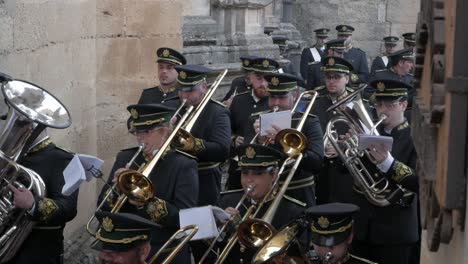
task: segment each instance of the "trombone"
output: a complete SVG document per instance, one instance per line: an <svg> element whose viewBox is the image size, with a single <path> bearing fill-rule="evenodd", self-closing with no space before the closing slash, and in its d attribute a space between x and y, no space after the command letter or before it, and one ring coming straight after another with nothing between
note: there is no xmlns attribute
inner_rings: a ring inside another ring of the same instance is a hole
<svg viewBox="0 0 468 264"><path fill-rule="evenodd" d="M170 264L180 251L198 231L198 229L199 229L197 225L189 225L182 228L175 232L163 246L152 256L148 262L148 264L152 264L166 249L172 242L176 240L181 238L180 235L185 235L185 237L171 252L164 260L161 264ZM190 230L192 231L188 234L185 232Z"/></svg>
<svg viewBox="0 0 468 264"><path fill-rule="evenodd" d="M193 113L187 121L183 128L178 129L176 136L172 145L176 148L182 151L189 151L193 149L195 143L192 135L191 134L191 130L199 117L219 86L223 78L224 78L228 71L226 68L224 71L219 74L208 91L203 98L196 108Z"/></svg>
<svg viewBox="0 0 468 264"><path fill-rule="evenodd" d="M111 196L114 193L118 193L117 190L117 183L116 181L107 192L101 202L95 210L96 212L102 209L106 202ZM131 159L126 165L126 168L129 168L140 154L144 148L144 144L140 144L136 152ZM95 236L96 232L96 231L92 230L92 223L94 219L95 221L95 214L93 214L88 221L86 225L86 229L87 231L90 235Z"/></svg>
<svg viewBox="0 0 468 264"><path fill-rule="evenodd" d="M230 223L234 220L235 216L231 216L231 218L223 224L219 231L218 235L213 239L208 248L198 263L202 264L203 262L212 250L214 246L220 237L227 227L229 223ZM254 190L253 186L248 186L245 192L239 201L235 208L237 211L243 203L244 201L247 197L249 193L250 193Z"/></svg>
<svg viewBox="0 0 468 264"><path fill-rule="evenodd" d="M251 248L256 248L260 247L273 236L276 230L271 224L274 216L279 206L281 200L303 157L303 152L306 147L307 142L307 138L301 131L310 112L317 96L317 92L313 91L306 91L301 93L296 103L291 111L294 112L298 105L299 100L306 95L312 95L311 101L309 102L305 111L300 121L295 129L283 129L277 135L275 139L281 146L284 152L288 157L283 163L274 182L272 187L265 196L256 209L254 213L251 213L252 205L244 216L243 220L239 225L235 234L232 235L227 244L219 256L216 263L223 263L223 262L237 241L246 247ZM284 182L264 216L260 219L255 218L269 198L274 192L279 185L279 179L286 167L292 163L294 162L293 166L290 170Z"/></svg>

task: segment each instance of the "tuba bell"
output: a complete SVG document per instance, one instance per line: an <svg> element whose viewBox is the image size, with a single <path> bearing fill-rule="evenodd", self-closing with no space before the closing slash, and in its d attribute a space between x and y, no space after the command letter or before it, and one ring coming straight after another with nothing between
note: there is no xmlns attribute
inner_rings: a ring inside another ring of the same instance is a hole
<svg viewBox="0 0 468 264"><path fill-rule="evenodd" d="M8 111L0 133L0 251L0 264L10 260L16 253L31 231L33 223L27 215L26 210L15 208L13 204L14 195L7 185L26 188L31 191L36 198L45 197L45 185L40 176L33 171L20 165L16 162L28 149L33 141L45 127L49 127L61 129L66 128L71 125L71 118L67 109L52 95L42 88L28 82L14 79L0 75L0 84L2 92Z"/></svg>

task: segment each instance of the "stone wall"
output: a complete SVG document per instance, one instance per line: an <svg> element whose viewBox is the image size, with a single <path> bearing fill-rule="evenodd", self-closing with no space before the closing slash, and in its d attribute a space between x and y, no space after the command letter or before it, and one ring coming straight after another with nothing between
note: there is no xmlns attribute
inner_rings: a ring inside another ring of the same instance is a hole
<svg viewBox="0 0 468 264"><path fill-rule="evenodd" d="M355 0L351 1L347 0L296 0L293 23L302 34L304 40L308 41L310 46L315 43L313 30L324 27L332 29L331 34L331 39L336 38L335 26L339 24L348 24L353 26L356 30L353 36L354 46L358 47L366 51L369 58L369 61L380 54L383 48L382 37L390 35L395 35L401 37L401 33L415 31L420 0ZM401 41L399 46L402 47Z"/></svg>
<svg viewBox="0 0 468 264"><path fill-rule="evenodd" d="M125 121L127 117L126 106L136 102L142 89L156 84L155 50L163 45L181 49L182 45L181 31L182 25L181 0L83 0L79 1L43 0L0 0L0 71L37 84L52 92L68 107L73 119L73 125L65 130L50 130L53 140L62 146L76 152L92 154L105 160L104 174L106 178L117 150L134 145L134 139L127 134ZM82 184L79 197L78 216L67 225L66 236L80 229L94 211L97 192L102 184L94 182Z"/></svg>

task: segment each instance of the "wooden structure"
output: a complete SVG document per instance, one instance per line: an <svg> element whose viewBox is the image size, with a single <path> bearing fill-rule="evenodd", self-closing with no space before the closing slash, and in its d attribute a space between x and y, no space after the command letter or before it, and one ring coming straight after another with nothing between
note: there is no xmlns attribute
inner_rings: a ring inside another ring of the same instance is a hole
<svg viewBox="0 0 468 264"><path fill-rule="evenodd" d="M468 0L421 0L421 10L418 18L417 33L417 54L415 70L415 85L418 90L418 95L413 110L412 125L413 137L419 156L417 170L420 179L421 193L421 214L423 227L428 230L427 240L429 251L437 251L440 243L449 243L451 239L454 225L459 225L464 230L466 203L466 183L468 172L468 37L467 29L468 23Z"/></svg>

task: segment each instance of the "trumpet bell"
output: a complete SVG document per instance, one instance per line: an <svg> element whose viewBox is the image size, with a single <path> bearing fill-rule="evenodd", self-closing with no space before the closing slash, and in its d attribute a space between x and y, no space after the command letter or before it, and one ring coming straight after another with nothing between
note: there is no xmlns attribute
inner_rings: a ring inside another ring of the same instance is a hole
<svg viewBox="0 0 468 264"><path fill-rule="evenodd" d="M134 170L127 170L119 174L117 184L120 192L126 195L130 199L143 203L148 202L154 195L154 191L153 186L149 178L145 176L139 172Z"/></svg>
<svg viewBox="0 0 468 264"><path fill-rule="evenodd" d="M270 224L261 220L255 219L249 219L244 221L239 225L238 230L238 234L239 240L245 247L250 248L257 248L262 246L273 236L276 231L276 229Z"/></svg>
<svg viewBox="0 0 468 264"><path fill-rule="evenodd" d="M290 157L296 157L306 148L307 140L306 136L301 132L295 129L282 129L277 135L275 141L279 143L282 147L284 153Z"/></svg>
<svg viewBox="0 0 468 264"><path fill-rule="evenodd" d="M182 128L178 130L176 135L174 139L171 143L174 148L184 151L189 151L193 149L194 147L194 139L192 135L188 132Z"/></svg>

